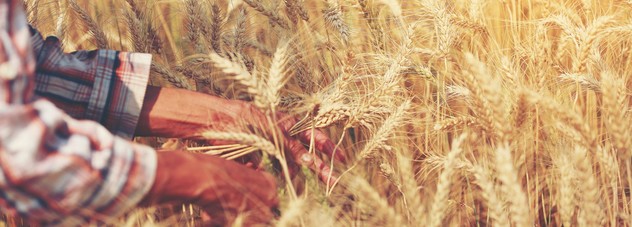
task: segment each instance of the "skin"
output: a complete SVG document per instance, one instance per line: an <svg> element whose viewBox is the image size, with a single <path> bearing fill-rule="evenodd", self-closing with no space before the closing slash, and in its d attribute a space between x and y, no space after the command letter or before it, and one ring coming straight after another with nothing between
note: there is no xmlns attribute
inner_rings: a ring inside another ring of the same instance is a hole
<svg viewBox="0 0 632 227"><path fill-rule="evenodd" d="M204 208L212 217L213 224L223 225L231 223L237 214L247 213L246 221L247 225L267 223L274 218L271 209L278 205L276 194L276 183L273 177L267 173L248 168L254 164L243 165L208 155L183 152L166 151L158 153L158 166L155 182L147 196L143 200L141 205L147 206L155 204L176 203L194 203ZM242 101L232 100L180 89L155 87L149 86L147 90L136 132L136 136L150 136L174 138L201 139L198 134L203 130L250 132L253 128L264 135L275 133L282 136L284 151L295 170L298 164L308 167L326 183L331 171L326 163L321 160L317 154L310 154L303 144L309 144L313 132L309 130L294 137L288 135L289 128L296 123L296 119L282 113L275 113L279 124L271 126L267 123L266 115L250 104ZM344 161L344 154L341 150L334 151L335 145L322 131L314 130L314 138L316 150L335 157L338 161ZM212 145L230 144L230 141L209 141ZM334 182L337 176L333 176L329 182Z"/></svg>

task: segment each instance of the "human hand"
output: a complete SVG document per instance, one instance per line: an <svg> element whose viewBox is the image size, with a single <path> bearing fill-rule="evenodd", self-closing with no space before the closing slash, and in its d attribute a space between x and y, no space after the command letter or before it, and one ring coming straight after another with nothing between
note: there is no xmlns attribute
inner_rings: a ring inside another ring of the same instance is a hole
<svg viewBox="0 0 632 227"><path fill-rule="evenodd" d="M296 170L296 164L307 166L319 175L320 179L331 184L337 180L334 174L330 176L331 170L328 164L322 161L317 154L308 152L303 145L311 143L312 131L308 130L291 137L288 131L296 122L295 118L282 113L275 113L276 123L269 123L267 115L253 105L246 102L235 100L230 100L215 96L180 89L149 87L147 91L136 131L136 136L149 136L192 139L197 140L206 140L199 134L205 131L228 132L244 132L251 133L255 132L273 142L273 135L278 135L288 159L288 164ZM340 161L345 161L344 151L340 149L320 130L313 130L313 137L316 150L331 156ZM212 145L223 145L234 144L239 141L227 141L213 140L208 142Z"/></svg>
<svg viewBox="0 0 632 227"><path fill-rule="evenodd" d="M255 131L259 134L265 135L268 139L273 140L272 135L276 133L282 142L283 148L287 155L286 157L291 168L291 174L296 174L299 164L309 168L318 175L321 181L331 184L337 181L337 176L332 173L330 166L326 163L315 153L309 153L303 144L310 144L313 134L315 150L324 153L340 162L345 162L344 150L337 148L335 144L326 134L319 130L307 130L294 136L290 136L289 130L297 121L297 119L289 115L279 112L275 112L275 119L271 119L255 106L248 103L238 101L234 101L234 105L240 106L237 111L239 118L234 120L224 121L218 122L218 125L212 126L228 130L246 130ZM223 145L235 143L231 141L209 141L214 145ZM257 163L250 162L249 165L257 166ZM269 120L276 121L276 124L272 124Z"/></svg>
<svg viewBox="0 0 632 227"><path fill-rule="evenodd" d="M185 152L158 152L158 166L155 181L150 191L140 204L144 206L149 206L157 204L174 203L192 203L201 207L205 212L211 216L211 223L204 224L225 226L231 224L238 215L246 215L244 221L245 226L250 226L258 224L268 224L274 217L272 209L278 207L275 178L267 173L253 170L242 165L216 157L202 154L196 154Z"/></svg>

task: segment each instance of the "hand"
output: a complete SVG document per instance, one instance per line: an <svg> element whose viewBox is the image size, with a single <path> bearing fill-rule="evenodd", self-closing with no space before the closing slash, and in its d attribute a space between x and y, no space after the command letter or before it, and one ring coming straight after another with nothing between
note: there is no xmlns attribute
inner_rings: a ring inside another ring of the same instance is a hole
<svg viewBox="0 0 632 227"><path fill-rule="evenodd" d="M266 136L270 139L274 132L279 132L282 138L284 150L288 155L288 161L303 165L308 167L318 174L320 179L326 182L332 183L336 181L335 176L329 177L331 170L328 164L324 162L315 154L311 154L304 148L303 144L309 144L313 131L308 130L293 137L288 135L288 130L296 123L296 119L281 113L275 113L279 124L272 126L268 125L267 116L251 104L242 101L232 100L180 89L151 87L147 91L136 132L136 136L151 136L175 138L201 139L198 134L204 130L210 130L222 132L250 132L253 128ZM314 145L317 150L328 155L334 155L337 160L345 161L344 152L340 149L335 149L335 144L322 132L314 129ZM235 143L230 141L209 141L214 145L222 145Z"/></svg>
<svg viewBox="0 0 632 227"><path fill-rule="evenodd" d="M275 217L271 210L278 205L275 180L273 176L264 172L255 171L237 163L212 156L185 152L158 152L158 166L155 181L150 191L140 204L144 206L150 206L155 204L176 203L193 203L203 208L211 217L211 223L207 224L226 226L231 224L238 215L245 215L245 226L251 226L257 224L268 224Z"/></svg>
<svg viewBox="0 0 632 227"><path fill-rule="evenodd" d="M280 135L284 150L288 154L286 157L291 168L291 174L295 173L298 166L291 164L296 164L306 166L316 173L322 181L331 184L335 182L337 178L331 171L329 164L324 162L317 154L308 152L303 144L309 144L312 136L312 131L308 130L298 134L294 137L290 136L289 130L297 121L297 119L281 112L277 112L275 116L277 121L276 125L270 126L266 115L253 105L239 101L233 101L235 105L241 106L237 111L239 119L218 122L213 128L219 128L229 131L236 131L253 130L261 134L266 135L271 141L273 133ZM321 130L314 130L314 145L316 150L324 153L340 162L345 162L344 150L335 147L336 145ZM222 145L235 143L230 141L210 141L214 145ZM257 163L249 163L249 165L257 166Z"/></svg>

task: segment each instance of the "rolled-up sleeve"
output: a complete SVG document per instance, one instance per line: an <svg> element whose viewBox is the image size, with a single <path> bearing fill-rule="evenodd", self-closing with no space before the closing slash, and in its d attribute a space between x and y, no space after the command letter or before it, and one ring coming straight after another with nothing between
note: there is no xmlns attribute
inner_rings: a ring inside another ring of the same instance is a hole
<svg viewBox="0 0 632 227"><path fill-rule="evenodd" d="M71 55L62 54L58 45L45 46L42 39L37 53L32 48L31 37L22 6L22 0L0 0L0 210L3 214L23 217L37 226L46 225L76 226L88 221L109 219L125 212L139 203L153 185L157 166L157 158L154 149L115 136L97 122L101 122L124 136L131 136L144 94L150 59L147 55L108 51L77 52ZM75 120L50 101L32 96L37 86L41 94L52 94L57 97L56 104L69 100L83 103L68 111L82 114L81 118L94 120ZM55 65L66 63L72 67L55 70ZM36 71L40 80L43 84L34 83Z"/></svg>
<svg viewBox="0 0 632 227"><path fill-rule="evenodd" d="M138 121L149 77L151 58L150 54L124 52L109 50L78 51L71 53L64 53L61 47L61 42L55 37L42 38L41 34L34 29L31 29L31 40L37 62L35 90L36 97L46 98L74 118L92 120L100 123L113 133L124 138L132 138Z"/></svg>

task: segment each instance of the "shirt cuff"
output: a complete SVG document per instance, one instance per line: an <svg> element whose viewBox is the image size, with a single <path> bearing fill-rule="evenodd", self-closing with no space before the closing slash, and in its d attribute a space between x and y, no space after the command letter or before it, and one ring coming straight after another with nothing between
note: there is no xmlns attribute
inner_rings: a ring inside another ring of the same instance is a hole
<svg viewBox="0 0 632 227"><path fill-rule="evenodd" d="M122 138L116 138L117 142L113 150L115 156L122 157L127 156L128 152L132 153L131 164L127 173L125 183L118 194L114 195L110 195L110 205L99 209L99 212L109 217L117 217L127 212L132 208L136 207L140 202L149 192L155 180L157 165L157 155L155 150L145 145L130 143ZM115 187L116 183L121 183L121 182L111 181ZM108 199L108 195L102 198ZM117 177L111 176L115 179ZM109 191L107 189L103 191Z"/></svg>
<svg viewBox="0 0 632 227"><path fill-rule="evenodd" d="M149 78L152 55L148 54L123 52L108 50L99 50L96 65L93 69L95 77L91 96L89 100L85 116L86 119L91 119L99 122L112 132L121 137L129 139L133 137L140 114Z"/></svg>

